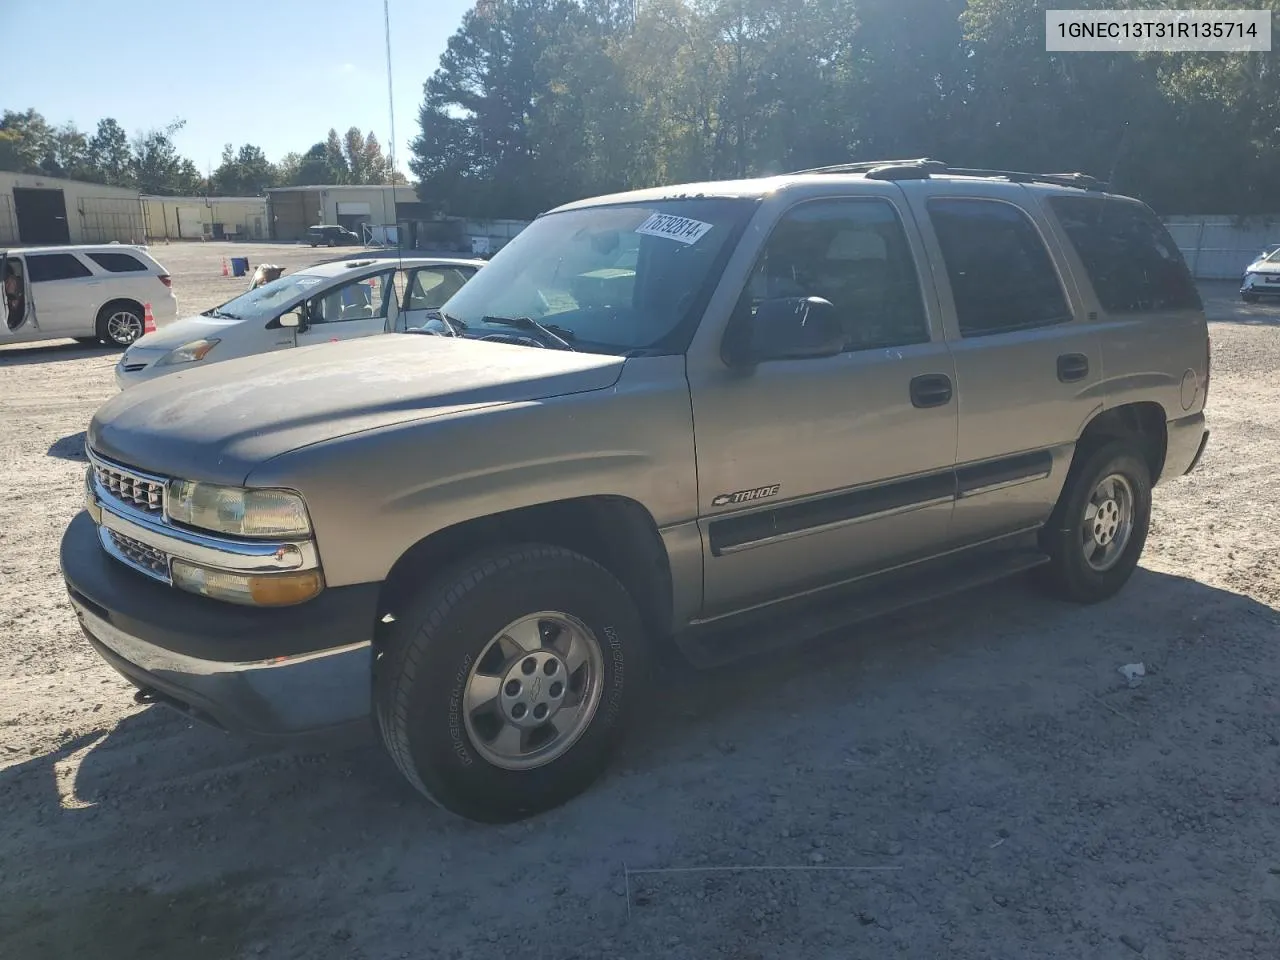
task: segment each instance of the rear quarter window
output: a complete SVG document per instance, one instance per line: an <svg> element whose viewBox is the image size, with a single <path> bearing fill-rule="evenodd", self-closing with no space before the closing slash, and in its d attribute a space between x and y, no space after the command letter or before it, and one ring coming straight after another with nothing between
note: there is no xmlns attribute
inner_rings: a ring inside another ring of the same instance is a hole
<svg viewBox="0 0 1280 960"><path fill-rule="evenodd" d="M1185 261L1168 231L1149 208L1131 201L1088 197L1055 196L1048 202L1081 260L1102 308L1112 315L1184 309L1202 309L1202 302Z"/></svg>
<svg viewBox="0 0 1280 960"><path fill-rule="evenodd" d="M149 269L147 265L132 255L121 253L111 252L107 253L90 253L86 256L108 272L114 273L145 272Z"/></svg>

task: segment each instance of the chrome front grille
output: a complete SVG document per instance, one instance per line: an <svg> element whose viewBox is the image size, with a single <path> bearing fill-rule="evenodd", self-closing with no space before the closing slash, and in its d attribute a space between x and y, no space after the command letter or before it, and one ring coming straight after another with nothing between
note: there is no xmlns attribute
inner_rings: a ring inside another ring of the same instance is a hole
<svg viewBox="0 0 1280 960"><path fill-rule="evenodd" d="M158 516L163 514L165 482L161 479L130 471L90 455L90 459L98 486L102 493L131 508Z"/></svg>
<svg viewBox="0 0 1280 960"><path fill-rule="evenodd" d="M166 582L170 579L169 558L164 552L112 530L103 530L118 559L140 570Z"/></svg>

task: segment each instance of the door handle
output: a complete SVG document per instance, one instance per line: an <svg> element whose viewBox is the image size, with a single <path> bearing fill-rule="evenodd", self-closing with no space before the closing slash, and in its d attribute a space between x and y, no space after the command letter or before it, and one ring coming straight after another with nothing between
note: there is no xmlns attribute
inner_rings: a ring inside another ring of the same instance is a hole
<svg viewBox="0 0 1280 960"><path fill-rule="evenodd" d="M1087 377L1089 372L1089 362L1087 356L1077 353L1060 355L1057 359L1057 378L1063 383L1079 381Z"/></svg>
<svg viewBox="0 0 1280 960"><path fill-rule="evenodd" d="M910 382L910 395L913 406L920 408L926 408L943 406L950 402L953 394L952 382L948 376L940 374L928 374L915 377Z"/></svg>

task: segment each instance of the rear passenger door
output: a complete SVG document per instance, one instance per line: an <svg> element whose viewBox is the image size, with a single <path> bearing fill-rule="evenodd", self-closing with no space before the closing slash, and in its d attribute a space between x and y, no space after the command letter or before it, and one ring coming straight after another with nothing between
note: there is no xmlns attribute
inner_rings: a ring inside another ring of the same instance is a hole
<svg viewBox="0 0 1280 960"><path fill-rule="evenodd" d="M1064 244L1076 253L1081 266L1074 268L1089 279L1096 300L1089 300L1089 308L1100 313L1100 337L1104 352L1105 376L1102 399L1108 407L1136 403L1158 404L1165 420L1197 414L1204 406L1208 375L1207 330L1199 292L1174 241L1151 210L1136 201L1115 197L1057 195L1047 202L1067 238Z"/></svg>
<svg viewBox="0 0 1280 960"><path fill-rule="evenodd" d="M957 453L957 501L952 528L953 543L964 544L1025 530L1046 521L1062 487L1075 443L1086 423L1100 410L1101 357L1096 319L1091 319L1070 277L1058 266L1064 262L1053 230L1027 189L977 182L957 196L955 183L925 182L912 192L912 202L940 268L935 272L956 370L959 417Z"/></svg>
<svg viewBox="0 0 1280 960"><path fill-rule="evenodd" d="M30 254L26 256L30 295L37 312L41 332L48 337L88 336L93 332L96 321L96 310L100 295L102 282L77 256L69 252Z"/></svg>

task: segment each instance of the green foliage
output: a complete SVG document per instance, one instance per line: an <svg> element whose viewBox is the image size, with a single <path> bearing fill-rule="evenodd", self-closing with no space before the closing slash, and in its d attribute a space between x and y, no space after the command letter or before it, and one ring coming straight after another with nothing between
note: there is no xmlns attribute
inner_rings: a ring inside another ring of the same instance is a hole
<svg viewBox="0 0 1280 960"><path fill-rule="evenodd" d="M466 14L426 85L410 162L422 199L454 213L525 217L581 196L641 186L781 172L855 159L931 156L959 165L1115 174L1118 189L1141 196L1166 212L1273 212L1280 209L1280 69L1274 54L1052 54L1045 52L1044 4L1036 0L588 0L482 0ZM1077 0L1074 7L1149 8L1169 6L1164 0ZM1178 6L1238 8L1236 0L1179 0ZM1253 6L1280 9L1280 0L1266 0Z"/></svg>
<svg viewBox="0 0 1280 960"><path fill-rule="evenodd" d="M182 120L129 137L115 118L103 118L91 137L69 124L54 129L34 108L21 111L6 110L0 117L0 169L136 188L143 192L164 195L189 195L258 196L271 186L286 185L405 182L402 175L393 175L376 135L352 127L342 139L332 128L325 140L314 145L303 154L287 153L277 165L270 162L261 148L251 144L225 146L219 164L208 182L190 160L179 155L172 137L186 125Z"/></svg>

